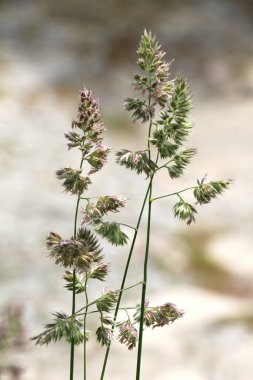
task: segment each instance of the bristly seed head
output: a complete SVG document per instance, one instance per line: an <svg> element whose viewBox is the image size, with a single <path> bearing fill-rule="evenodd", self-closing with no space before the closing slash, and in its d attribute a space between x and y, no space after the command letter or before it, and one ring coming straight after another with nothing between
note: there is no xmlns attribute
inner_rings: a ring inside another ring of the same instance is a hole
<svg viewBox="0 0 253 380"><path fill-rule="evenodd" d="M137 330L133 324L128 320L123 322L122 322L117 325L119 330L119 333L117 339L120 343L125 344L129 350L132 350L136 345L138 338L138 334Z"/></svg>

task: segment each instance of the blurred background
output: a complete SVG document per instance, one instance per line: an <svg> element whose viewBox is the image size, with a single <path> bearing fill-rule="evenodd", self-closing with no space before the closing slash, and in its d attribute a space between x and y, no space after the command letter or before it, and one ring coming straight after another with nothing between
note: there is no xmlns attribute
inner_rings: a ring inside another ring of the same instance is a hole
<svg viewBox="0 0 253 380"><path fill-rule="evenodd" d="M58 310L70 311L71 294L63 289L62 271L49 260L45 247L45 238L50 230L69 238L72 233L75 200L64 193L53 173L60 167L80 165L78 154L67 151L64 136L76 114L79 90L84 84L99 97L107 131L107 143L114 149L142 149L146 131L144 127L131 124L129 116L123 109L123 98L132 94L131 77L135 73L136 47L144 27L153 31L166 51L168 60L173 60L172 73L179 72L190 81L194 99L193 119L195 127L188 145L198 147L198 155L180 180L171 182L165 172L159 174L154 191L157 196L192 185L207 173L209 179L232 178L235 183L223 197L200 209L196 224L189 227L172 219L173 198L164 199L154 204L148 295L151 304L173 302L186 311L185 317L173 325L145 333L142 378L162 380L252 380L253 314L252 304L253 288L253 263L252 240L253 214L252 186L253 90L253 2L249 0L155 0L74 0L70 1L56 0L0 0L0 7L0 173L1 212L0 236L0 380L68 379L69 347L65 343L44 347L36 347L27 339L42 330L42 325L50 321L52 312ZM123 194L129 198L125 211L117 216L117 220L135 225L147 183L143 178L115 165L113 154L110 163L95 179L92 194L109 194ZM136 352L127 352L126 348L114 343L106 379L127 380L134 378ZM105 252L112 269L107 286L118 288L128 248L113 249L105 244ZM136 247L128 284L141 280L141 268L145 243L145 219ZM89 347L89 380L98 379L104 351L92 342ZM125 295L125 303L131 305L138 303L140 294L136 289ZM77 348L76 378L82 378L82 348ZM90 319L90 329L94 329L95 321ZM90 287L91 297L97 290Z"/></svg>

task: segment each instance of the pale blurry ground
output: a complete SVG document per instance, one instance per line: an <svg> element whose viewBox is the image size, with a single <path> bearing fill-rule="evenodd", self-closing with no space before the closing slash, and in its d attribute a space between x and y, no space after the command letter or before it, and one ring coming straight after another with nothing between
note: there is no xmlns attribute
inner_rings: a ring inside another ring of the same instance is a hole
<svg viewBox="0 0 253 380"><path fill-rule="evenodd" d="M195 100L193 116L195 128L188 145L197 147L199 153L181 180L173 182L169 181L166 173L161 173L155 184L154 194L161 195L193 184L207 173L209 179L234 178L234 184L224 197L200 209L196 225L188 227L172 218L172 198L154 203L152 241L152 257L150 264L149 297L152 304L173 302L186 311L185 317L170 327L145 332L143 364L143 379L172 380L252 380L253 314L252 306L253 286L252 278L253 268L252 236L253 216L252 186L253 96L253 57L248 50L244 56L240 50L252 35L245 25L238 49L241 55L236 62L218 54L212 60L201 57L204 74L178 53L181 71L191 79ZM25 2L22 12L13 6L3 7L0 23L3 36L0 57L1 72L0 85L0 160L1 182L0 264L1 307L10 303L23 306L26 337L39 332L55 310L70 311L70 295L62 287L62 271L54 266L50 261L44 248L44 240L49 231L55 231L67 237L72 233L74 199L64 194L54 175L55 170L66 165L78 165L79 155L66 150L64 135L76 113L78 90L84 82L96 90L95 95L100 97L107 129L107 143L114 148L141 149L145 130L136 126L132 127L122 109L123 96L130 94L129 80L134 66L114 69L114 54L108 69L103 48L103 38L91 33L92 24L86 25L88 32L83 38L83 29L49 18L47 28L44 24L46 19L42 10ZM69 347L64 344L53 345L46 349L27 343L27 347L4 355L0 360L20 365L24 370L23 380L68 379ZM126 210L118 216L120 221L135 225L146 184L143 178L116 166L112 161L97 177L91 190L93 194L101 194L101 185L105 194L125 194L129 199ZM134 378L136 352L128 353L125 347L114 345L106 379L127 380ZM124 247L117 251L106 245L105 252L113 268L108 285L118 287L127 251ZM129 284L140 280L146 230L142 229L137 244ZM171 28L186 19L186 11L181 11L167 26L165 14L155 20L163 20L155 30L165 39L171 35ZM97 379L103 351L91 343L89 353L90 380ZM82 45L82 38L95 50L79 53L72 44ZM125 300L131 306L139 301L138 291L129 292ZM186 27L182 28L186 34L195 29L190 27L198 18L193 14ZM223 34L229 36L229 17L234 17L233 8L227 21L224 17ZM76 372L81 379L82 352L79 348ZM209 6L209 19L213 22L216 12ZM206 21L201 18L197 25L202 31ZM132 40L127 49L133 51L137 40ZM19 32L26 27L27 35L19 37ZM239 26L234 24L233 33L242 26L237 19ZM220 26L221 14L213 25ZM101 60L93 54L98 49ZM116 44L115 51L123 49ZM198 75L203 75L203 84ZM199 12L205 14L205 7ZM221 46L227 46L223 40Z"/></svg>

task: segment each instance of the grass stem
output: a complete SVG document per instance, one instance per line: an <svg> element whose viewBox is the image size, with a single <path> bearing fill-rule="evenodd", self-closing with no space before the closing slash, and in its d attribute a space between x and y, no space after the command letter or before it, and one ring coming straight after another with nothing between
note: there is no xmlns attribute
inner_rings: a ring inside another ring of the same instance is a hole
<svg viewBox="0 0 253 380"><path fill-rule="evenodd" d="M72 339L71 343L70 362L70 380L74 380L74 365L75 351L75 347L73 339ZM80 200L81 196L79 195L77 200L75 212L74 225L74 239L76 238L77 232L77 223L78 215ZM73 272L73 281L72 300L72 315L75 314L75 300L76 296L75 291L75 276L76 272L74 267ZM83 155L81 161L80 165L80 169L81 169L83 164L84 158L84 156Z"/></svg>
<svg viewBox="0 0 253 380"><path fill-rule="evenodd" d="M138 220L136 226L135 231L130 249L124 272L122 281L120 289L124 289L125 284L133 252L139 228L143 213L147 199L149 193L150 185L149 185L145 195L141 209ZM103 380L110 350L111 344L109 344L106 350L105 356L102 369L100 380ZM116 306L116 307L114 315L114 322L112 330L113 329L114 331L114 325L116 321L121 301L122 296L122 292L120 292Z"/></svg>
<svg viewBox="0 0 253 380"><path fill-rule="evenodd" d="M152 176L150 181L149 192L148 215L147 233L146 244L145 257L144 261L143 278L142 292L141 301L141 307L140 316L139 331L138 348L137 359L136 376L136 380L139 380L140 378L141 363L142 353L143 329L144 325L144 315L145 303L146 291L148 275L147 271L148 269L148 264L149 248L150 242L151 220L151 216L152 204L151 200L152 196L152 188L153 176Z"/></svg>

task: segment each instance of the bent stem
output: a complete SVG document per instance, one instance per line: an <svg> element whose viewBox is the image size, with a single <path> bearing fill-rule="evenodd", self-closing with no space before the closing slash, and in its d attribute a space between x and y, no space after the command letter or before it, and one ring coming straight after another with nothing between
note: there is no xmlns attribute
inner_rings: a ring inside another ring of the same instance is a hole
<svg viewBox="0 0 253 380"><path fill-rule="evenodd" d="M126 264L122 281L120 289L124 289L129 267L131 260L139 228L143 213L147 199L149 193L150 187L150 183L149 185L145 195L144 199L139 216L136 226L131 246ZM110 350L111 344L110 342L107 347L103 364L100 380L103 380ZM119 309L123 292L120 292L119 295L116 306L113 321L112 333L113 332Z"/></svg>

